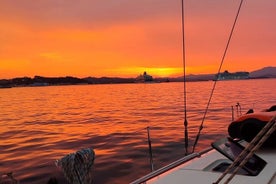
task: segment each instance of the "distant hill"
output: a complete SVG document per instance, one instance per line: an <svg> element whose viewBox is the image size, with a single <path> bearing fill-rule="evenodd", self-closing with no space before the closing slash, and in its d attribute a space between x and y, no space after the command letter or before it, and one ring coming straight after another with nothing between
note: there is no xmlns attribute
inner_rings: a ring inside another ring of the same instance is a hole
<svg viewBox="0 0 276 184"><path fill-rule="evenodd" d="M249 74L249 78L253 79L262 78L276 78L276 67L274 67L268 66L270 67L265 67L261 69L254 71L250 72ZM214 80L216 74L200 74L196 75L190 74L191 75L187 75L186 79L188 80L186 81L203 81ZM183 76L179 77L170 79L170 81L183 81Z"/></svg>
<svg viewBox="0 0 276 184"><path fill-rule="evenodd" d="M186 80L189 81L205 81L214 80L215 78L215 74L196 74L198 75L192 74L190 74L186 76ZM178 82L183 81L183 76L175 78L170 78L170 81L173 81Z"/></svg>
<svg viewBox="0 0 276 184"><path fill-rule="evenodd" d="M254 71L250 72L249 76L251 77L249 78L276 78L276 67L271 67L271 66L269 67L265 67L261 69Z"/></svg>
<svg viewBox="0 0 276 184"><path fill-rule="evenodd" d="M98 78L94 77L86 77L88 78L83 78L83 80L84 80L89 84L110 84L115 83L113 84L118 83L134 83L135 81L135 79L133 78L127 78L111 77L102 77Z"/></svg>

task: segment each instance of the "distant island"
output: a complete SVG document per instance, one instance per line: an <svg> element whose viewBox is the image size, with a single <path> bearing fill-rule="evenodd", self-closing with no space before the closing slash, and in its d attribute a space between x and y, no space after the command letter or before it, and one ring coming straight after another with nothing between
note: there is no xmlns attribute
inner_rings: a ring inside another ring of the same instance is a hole
<svg viewBox="0 0 276 184"><path fill-rule="evenodd" d="M20 87L31 86L35 87L36 86L70 85L91 84L117 84L126 83L149 82L181 82L184 80L184 76L172 78L165 77L167 78L154 78L145 71L144 73L135 78L130 78L108 77L99 77L101 78L92 77L80 78L68 76L66 77L51 77L35 76L34 78L26 77L19 77L11 79L0 79L0 88ZM186 76L186 81L205 81L221 79L219 80L228 79L226 80L246 79L251 79L272 78L276 78L276 67L266 67L264 68L250 72L238 72L232 73L225 71L219 74L219 76L216 74L205 74L193 75L191 74Z"/></svg>
<svg viewBox="0 0 276 184"><path fill-rule="evenodd" d="M229 80L244 79L259 79L272 78L276 78L276 67L274 67L268 66L270 67L265 67L261 69L250 72L243 71L231 73L230 72L226 70L226 71L220 73L219 76ZM202 81L217 80L218 76L217 74L201 74L195 75L191 74L186 76L187 81ZM182 77L174 78L174 80L181 81L183 81L183 75Z"/></svg>

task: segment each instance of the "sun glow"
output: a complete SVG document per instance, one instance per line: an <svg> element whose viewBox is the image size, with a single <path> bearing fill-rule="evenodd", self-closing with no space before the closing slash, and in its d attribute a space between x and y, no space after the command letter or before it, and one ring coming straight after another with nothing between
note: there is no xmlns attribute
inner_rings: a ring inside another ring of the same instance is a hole
<svg viewBox="0 0 276 184"><path fill-rule="evenodd" d="M180 14L179 2L160 2L157 7L154 3L139 1L130 1L119 6L112 6L117 2L91 1L83 1L77 5L66 2L59 3L44 1L36 1L29 3L24 3L19 0L14 1L0 1L0 38L1 42L0 55L0 78L7 78L38 75L47 76L68 76L84 77L91 76L100 77L104 76L135 77L145 71L154 77L183 76L182 57ZM188 20L185 28L187 65L186 74L208 74L217 72L230 25L233 23L232 15L237 6L236 2L218 3L219 11L210 11L211 4L206 1L205 6L187 3L187 7L193 6L193 11L187 13ZM275 12L271 5L275 5L274 1L270 0L269 7L262 3L254 3L250 6L263 7L258 9L267 11L256 13L253 8L239 20L239 25L230 44L231 51L227 54L222 70L237 71L243 70L252 71L267 66L275 66L275 37L273 19ZM40 7L38 12L34 7ZM104 9L110 5L109 9Z"/></svg>
<svg viewBox="0 0 276 184"><path fill-rule="evenodd" d="M184 71L183 70L182 68L148 68L146 71L150 74L155 76L158 77L170 77L178 75L182 75L180 74Z"/></svg>
<svg viewBox="0 0 276 184"><path fill-rule="evenodd" d="M155 67L125 67L127 68L112 69L106 70L106 73L112 73L117 76L131 77L135 77L141 74L145 71L150 75L156 78L157 77L173 77L183 75L183 70L180 66L180 68L176 67L161 67L163 68Z"/></svg>

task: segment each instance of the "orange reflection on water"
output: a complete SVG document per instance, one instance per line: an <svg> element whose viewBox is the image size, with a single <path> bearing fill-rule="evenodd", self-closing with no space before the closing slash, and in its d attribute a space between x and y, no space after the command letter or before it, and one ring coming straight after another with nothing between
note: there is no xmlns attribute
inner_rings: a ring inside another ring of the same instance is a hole
<svg viewBox="0 0 276 184"><path fill-rule="evenodd" d="M144 174L149 171L148 140L146 127L150 126L150 135L155 165L159 167L184 155L185 151L183 141L184 134L183 89L183 83L153 83L147 84L93 85L36 87L14 88L0 90L0 127L1 148L0 157L1 164L0 173L14 171L16 177L22 181L33 180L37 183L46 183L49 176L53 175L57 169L54 164L55 160L81 149L90 147L94 149L96 154L95 165L95 177L100 179L103 174L112 178L122 177L121 181L129 181L138 177L135 173ZM254 105L257 110L265 109L276 103L274 96L271 91L276 79L266 80L224 81L218 83L204 126L197 149L199 150L208 146L212 140L227 135L227 126L231 120L231 106L239 102L245 111ZM189 138L191 146L198 131L213 82L207 82L196 82L187 84L187 105ZM62 180L62 174L57 177Z"/></svg>

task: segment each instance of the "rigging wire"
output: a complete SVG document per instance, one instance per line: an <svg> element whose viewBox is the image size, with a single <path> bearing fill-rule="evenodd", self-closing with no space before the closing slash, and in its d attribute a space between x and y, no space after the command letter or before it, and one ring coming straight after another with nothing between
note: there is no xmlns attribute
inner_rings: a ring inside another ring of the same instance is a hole
<svg viewBox="0 0 276 184"><path fill-rule="evenodd" d="M253 155L264 143L274 132L276 129L276 116L273 116L271 119L262 129L254 138L245 148L238 156L234 161L222 174L217 180L217 181L212 184L217 184L227 175L225 174L229 174L231 170L235 167L236 167L229 177L228 178L224 183L224 184L228 184L233 178L237 173L239 169L243 167Z"/></svg>
<svg viewBox="0 0 276 184"><path fill-rule="evenodd" d="M243 3L243 0L241 0L239 6L234 22L228 39L225 50L224 51L221 61L217 74L217 78L219 76L224 60L227 53L228 49L236 24L240 11L241 7ZM214 91L218 80L215 80L213 86L205 111L204 115L203 116L202 122L201 122L197 136L193 146L193 153L195 150L195 148L199 139L201 131L203 128L203 124L205 120L207 112L209 108Z"/></svg>
<svg viewBox="0 0 276 184"><path fill-rule="evenodd" d="M188 153L188 129L187 112L187 101L186 79L186 62L185 45L185 30L184 13L184 0L181 0L182 20L182 55L183 69L184 85L183 84L184 90L184 129L185 127L184 134L185 144L185 148L186 156Z"/></svg>

